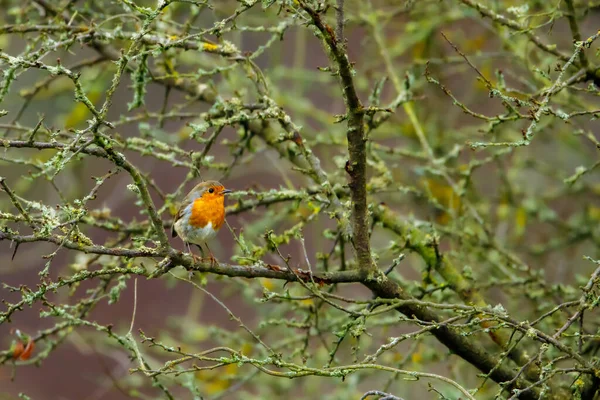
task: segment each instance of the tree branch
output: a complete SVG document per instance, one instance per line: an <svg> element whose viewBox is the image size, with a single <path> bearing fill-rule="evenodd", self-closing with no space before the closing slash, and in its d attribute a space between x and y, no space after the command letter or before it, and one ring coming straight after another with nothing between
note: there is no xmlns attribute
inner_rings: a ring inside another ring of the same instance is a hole
<svg viewBox="0 0 600 400"><path fill-rule="evenodd" d="M313 23L320 33L338 70L338 74L346 107L348 151L349 157L345 169L349 176L349 185L351 194L353 231L353 244L356 251L359 267L365 276L376 269L371 256L367 201L366 180L367 157L366 150L366 141L364 125L364 110L356 91L353 77L354 71L343 45L336 36L332 28L323 21L318 11L314 10L301 0L300 5L309 15Z"/></svg>
<svg viewBox="0 0 600 400"><path fill-rule="evenodd" d="M261 263L250 265L240 265L205 262L194 262L193 258L173 249L158 249L140 248L132 249L120 247L106 247L99 245L83 245L56 235L45 236L31 235L19 235L0 231L0 241L9 240L18 243L47 242L59 245L62 243L63 247L88 254L97 254L117 257L138 258L168 258L170 267L181 266L190 271L209 273L233 277L256 278L268 278L291 282L298 281L298 277L308 282L312 280L317 283L322 284L349 283L360 282L361 278L359 272L354 270L330 272L311 275L310 271L296 270L297 275L283 267ZM137 274L149 277L158 277L167 271L160 271L159 273L137 270ZM128 273L126 268L120 269L111 269L112 273ZM95 274L110 274L107 272L103 273L93 272Z"/></svg>

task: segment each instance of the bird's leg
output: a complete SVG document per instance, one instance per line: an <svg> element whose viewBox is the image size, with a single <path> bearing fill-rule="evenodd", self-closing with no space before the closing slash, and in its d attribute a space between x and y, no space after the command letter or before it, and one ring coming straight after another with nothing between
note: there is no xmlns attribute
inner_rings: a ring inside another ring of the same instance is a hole
<svg viewBox="0 0 600 400"><path fill-rule="evenodd" d="M192 252L189 242L185 242L184 240L184 242L187 247L188 251L192 257L194 262L195 263L199 261L196 255Z"/></svg>
<svg viewBox="0 0 600 400"><path fill-rule="evenodd" d="M209 252L209 257L211 264L213 267L218 265L218 262L212 253L212 252L208 246L208 245L205 241L205 245Z"/></svg>
<svg viewBox="0 0 600 400"><path fill-rule="evenodd" d="M206 242L204 243L209 253L209 255L208 259L213 267L217 265L218 265L218 261L216 259L213 255L212 252L208 246ZM198 244L195 245L200 249L200 250L202 254L202 260L207 260L207 258L205 256L204 250L202 246Z"/></svg>

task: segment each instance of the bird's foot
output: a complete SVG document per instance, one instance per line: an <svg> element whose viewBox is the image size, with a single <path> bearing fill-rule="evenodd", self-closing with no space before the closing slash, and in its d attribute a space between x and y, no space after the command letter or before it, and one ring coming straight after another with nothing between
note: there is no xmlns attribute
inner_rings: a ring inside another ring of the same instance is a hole
<svg viewBox="0 0 600 400"><path fill-rule="evenodd" d="M211 267L215 267L219 265L219 263L217 259L211 254L206 260L210 262Z"/></svg>
<svg viewBox="0 0 600 400"><path fill-rule="evenodd" d="M192 252L190 250L190 253L189 253L192 258L194 263L198 263L202 261L203 259L200 257L199 257Z"/></svg>

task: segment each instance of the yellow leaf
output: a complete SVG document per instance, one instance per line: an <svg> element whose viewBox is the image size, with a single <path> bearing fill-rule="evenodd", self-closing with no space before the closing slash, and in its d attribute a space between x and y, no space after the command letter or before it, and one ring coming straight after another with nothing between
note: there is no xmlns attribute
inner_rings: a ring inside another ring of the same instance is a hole
<svg viewBox="0 0 600 400"><path fill-rule="evenodd" d="M196 373L196 378L203 383L203 387L207 394L215 394L223 391L230 387L232 382L232 379L236 377L239 367L235 364L229 364L221 368L214 370L203 370Z"/></svg>
<svg viewBox="0 0 600 400"><path fill-rule="evenodd" d="M479 70L484 77L493 84L493 77L492 64L488 61L486 61L480 68L479 66ZM488 92L489 90L484 81L480 78L478 78L474 83L475 90L476 89Z"/></svg>
<svg viewBox="0 0 600 400"><path fill-rule="evenodd" d="M596 221L600 220L600 207L593 206L589 206L588 209L588 214L589 218Z"/></svg>
<svg viewBox="0 0 600 400"><path fill-rule="evenodd" d="M464 49L465 53L475 52L473 53L475 53L481 50L485 44L487 40L487 38L485 34L481 34L471 39L466 40L464 45Z"/></svg>
<svg viewBox="0 0 600 400"><path fill-rule="evenodd" d="M56 150L43 150L35 153L33 157L33 159L41 163L43 163L49 160L59 151Z"/></svg>
<svg viewBox="0 0 600 400"><path fill-rule="evenodd" d="M496 211L497 217L500 220L506 220L508 217L510 211L510 207L507 203L503 203L498 206Z"/></svg>
<svg viewBox="0 0 600 400"><path fill-rule="evenodd" d="M176 77L179 75L174 66L173 62L171 58L166 58L163 60L163 64L166 72Z"/></svg>
<svg viewBox="0 0 600 400"><path fill-rule="evenodd" d="M433 198L441 205L445 208L457 212L461 210L461 199L454 191L451 186L442 181L431 178L422 180L422 184ZM446 224L450 222L452 216L445 212L441 212L441 214L437 216L437 221L441 224Z"/></svg>
<svg viewBox="0 0 600 400"><path fill-rule="evenodd" d="M207 329L202 325L198 325L193 328L188 333L190 340L201 342L208 339L210 336L208 329Z"/></svg>
<svg viewBox="0 0 600 400"><path fill-rule="evenodd" d="M313 299L304 299L306 300L302 300L298 303L303 307L308 308L310 308L314 306L314 302Z"/></svg>
<svg viewBox="0 0 600 400"><path fill-rule="evenodd" d="M182 140L188 139L192 131L192 128L188 126L184 126L177 132L177 135L181 141Z"/></svg>
<svg viewBox="0 0 600 400"><path fill-rule="evenodd" d="M527 221L527 215L526 211L523 207L519 207L516 212L515 215L515 225L514 232L517 237L521 236L524 234Z"/></svg>
<svg viewBox="0 0 600 400"><path fill-rule="evenodd" d="M72 110L67 116L65 120L65 128L74 128L82 122L89 118L91 114L86 106L82 103L77 103Z"/></svg>
<svg viewBox="0 0 600 400"><path fill-rule="evenodd" d="M78 102L73 108L71 112L66 116L65 121L65 128L74 128L92 116L91 112L89 110L85 104ZM100 97L101 92L94 90L86 94L91 103L94 104Z"/></svg>
<svg viewBox="0 0 600 400"><path fill-rule="evenodd" d="M440 214L436 216L436 221L441 225L446 225L450 223L451 221L451 216L446 212L441 212Z"/></svg>
<svg viewBox="0 0 600 400"><path fill-rule="evenodd" d="M415 59L422 59L424 55L426 47L426 42L424 41L418 41L414 46L412 52L414 60Z"/></svg>
<svg viewBox="0 0 600 400"><path fill-rule="evenodd" d="M205 387L206 393L211 394L215 394L223 391L227 389L230 385L230 383L223 379L210 379L212 380L207 380L204 387Z"/></svg>
<svg viewBox="0 0 600 400"><path fill-rule="evenodd" d="M422 352L422 348L419 344L417 351L414 352L411 356L411 361L416 364L420 364L421 363L423 358Z"/></svg>
<svg viewBox="0 0 600 400"><path fill-rule="evenodd" d="M247 355L251 354L251 353L253 349L253 345L250 343L245 343L242 347L240 351L242 354Z"/></svg>
<svg viewBox="0 0 600 400"><path fill-rule="evenodd" d="M416 138L417 136L413 124L409 121L406 122L400 125L400 133L404 136L412 138Z"/></svg>
<svg viewBox="0 0 600 400"><path fill-rule="evenodd" d="M202 47L204 51L211 52L216 52L219 48L219 46L214 44L208 43L203 43Z"/></svg>
<svg viewBox="0 0 600 400"><path fill-rule="evenodd" d="M6 49L10 43L10 36L8 35L0 35L0 48Z"/></svg>
<svg viewBox="0 0 600 400"><path fill-rule="evenodd" d="M275 285L271 279L261 278L260 277L260 282L263 286L265 288L270 291L272 291Z"/></svg>

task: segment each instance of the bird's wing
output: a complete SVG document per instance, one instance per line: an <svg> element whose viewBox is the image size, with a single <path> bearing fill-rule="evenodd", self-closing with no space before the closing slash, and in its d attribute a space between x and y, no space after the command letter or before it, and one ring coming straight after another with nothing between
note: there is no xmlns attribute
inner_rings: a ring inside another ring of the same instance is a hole
<svg viewBox="0 0 600 400"><path fill-rule="evenodd" d="M179 209L173 221L171 232L172 234L172 238L177 237L177 233L175 229L175 223L181 218L182 214L183 208L179 208Z"/></svg>
<svg viewBox="0 0 600 400"><path fill-rule="evenodd" d="M175 224L178 220L182 218L186 208L195 200L193 193L189 193L184 199L181 204L173 221L172 228L172 237L176 237L177 236L177 232L175 230Z"/></svg>

